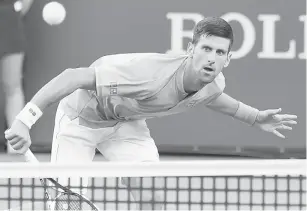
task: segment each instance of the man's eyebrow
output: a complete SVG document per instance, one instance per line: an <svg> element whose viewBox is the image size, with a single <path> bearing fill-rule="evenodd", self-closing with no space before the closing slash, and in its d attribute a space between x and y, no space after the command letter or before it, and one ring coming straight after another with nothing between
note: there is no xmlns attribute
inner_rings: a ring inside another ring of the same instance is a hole
<svg viewBox="0 0 307 211"><path fill-rule="evenodd" d="M229 50L223 49L216 49L224 52L227 52Z"/></svg>
<svg viewBox="0 0 307 211"><path fill-rule="evenodd" d="M202 44L201 47L207 47L212 49L214 47L209 46L211 45L206 44ZM227 49L217 48L217 51L221 51L226 52L229 50Z"/></svg>
<svg viewBox="0 0 307 211"><path fill-rule="evenodd" d="M212 48L210 45L206 44L202 44L201 46L203 47L207 47Z"/></svg>

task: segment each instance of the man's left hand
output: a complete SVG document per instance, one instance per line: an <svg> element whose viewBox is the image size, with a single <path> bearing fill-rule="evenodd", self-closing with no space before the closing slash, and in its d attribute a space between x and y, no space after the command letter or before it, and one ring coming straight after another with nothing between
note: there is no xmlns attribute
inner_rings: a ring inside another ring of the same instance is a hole
<svg viewBox="0 0 307 211"><path fill-rule="evenodd" d="M278 131L280 130L292 130L292 126L298 123L296 121L297 117L296 115L284 114L280 114L281 110L282 109L267 109L269 110L259 111L258 115L256 119L255 126L266 132L270 132L281 138L285 138L285 136Z"/></svg>

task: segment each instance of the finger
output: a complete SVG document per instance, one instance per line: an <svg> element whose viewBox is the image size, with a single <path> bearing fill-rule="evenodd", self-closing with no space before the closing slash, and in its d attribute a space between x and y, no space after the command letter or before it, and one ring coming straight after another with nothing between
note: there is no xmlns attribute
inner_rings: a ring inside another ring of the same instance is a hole
<svg viewBox="0 0 307 211"><path fill-rule="evenodd" d="M30 145L29 144L25 144L21 149L17 150L16 149L17 153L21 154L25 154L27 150L28 150Z"/></svg>
<svg viewBox="0 0 307 211"><path fill-rule="evenodd" d="M5 138L8 140L10 140L16 137L17 135L14 133L7 132L9 133L5 133Z"/></svg>
<svg viewBox="0 0 307 211"><path fill-rule="evenodd" d="M9 129L5 130L4 135L5 133L5 135L10 133L11 131L12 130Z"/></svg>
<svg viewBox="0 0 307 211"><path fill-rule="evenodd" d="M278 115L274 115L283 120L293 120L297 119L297 116L296 115L284 114L276 114Z"/></svg>
<svg viewBox="0 0 307 211"><path fill-rule="evenodd" d="M13 145L11 145L14 150L19 150L23 148L25 144L25 142L23 141L21 141Z"/></svg>
<svg viewBox="0 0 307 211"><path fill-rule="evenodd" d="M10 140L8 140L9 144L12 145L13 145L21 141L22 139L20 137L16 137Z"/></svg>
<svg viewBox="0 0 307 211"><path fill-rule="evenodd" d="M285 137L285 136L281 134L281 133L276 130L274 130L273 133L277 136L284 139Z"/></svg>
<svg viewBox="0 0 307 211"><path fill-rule="evenodd" d="M280 123L287 125L295 125L298 123L296 121L292 120L285 120L287 121L283 121Z"/></svg>
<svg viewBox="0 0 307 211"><path fill-rule="evenodd" d="M281 113L281 108L277 109L270 109L266 110L268 116L269 115L274 115L279 113L280 111Z"/></svg>
<svg viewBox="0 0 307 211"><path fill-rule="evenodd" d="M292 130L292 127L286 125L282 125L278 127L278 129L287 130Z"/></svg>

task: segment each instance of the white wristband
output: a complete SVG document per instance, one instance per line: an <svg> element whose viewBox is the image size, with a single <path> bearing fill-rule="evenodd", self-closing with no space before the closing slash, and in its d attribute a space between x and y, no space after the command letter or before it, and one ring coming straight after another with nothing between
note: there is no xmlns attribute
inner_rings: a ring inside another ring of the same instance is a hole
<svg viewBox="0 0 307 211"><path fill-rule="evenodd" d="M20 120L22 122L30 129L35 123L42 115L43 114L41 110L34 104L30 102L28 103L27 103L25 107L20 112L16 117L16 119Z"/></svg>
<svg viewBox="0 0 307 211"><path fill-rule="evenodd" d="M247 105L241 102L239 102L239 106L237 111L233 118L235 118L251 126L255 123L259 110L257 109Z"/></svg>

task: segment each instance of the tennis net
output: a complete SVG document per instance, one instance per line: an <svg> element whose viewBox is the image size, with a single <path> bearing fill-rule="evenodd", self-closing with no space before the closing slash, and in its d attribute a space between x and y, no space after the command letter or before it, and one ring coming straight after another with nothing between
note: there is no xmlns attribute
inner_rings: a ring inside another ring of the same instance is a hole
<svg viewBox="0 0 307 211"><path fill-rule="evenodd" d="M164 161L156 163L148 163L95 162L90 164L65 164L57 165L49 163L34 164L24 163L0 163L0 210L45 210L47 206L44 197L45 186L41 185L38 177L44 178L49 177L65 179L70 188L86 190L86 196L102 210L134 210L137 204L148 203L142 200L142 196L151 193L158 193L162 197L157 201L153 201L149 203L163 203L165 210L306 210L306 160L291 160L217 160L180 162L176 161ZM140 176L141 187L124 186L121 181L122 177L134 178ZM141 201L134 201L130 192L133 188L141 192ZM83 181L89 181L85 188ZM75 184L76 178L79 182Z"/></svg>

